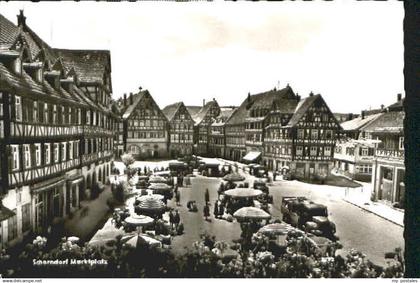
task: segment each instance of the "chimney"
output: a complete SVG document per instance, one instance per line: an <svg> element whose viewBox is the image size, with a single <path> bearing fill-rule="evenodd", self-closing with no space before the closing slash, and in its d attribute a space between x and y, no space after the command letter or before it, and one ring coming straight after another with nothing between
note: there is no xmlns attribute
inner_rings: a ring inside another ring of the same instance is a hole
<svg viewBox="0 0 420 283"><path fill-rule="evenodd" d="M250 91L249 93L248 91L247 102L248 103L250 103L251 99Z"/></svg>
<svg viewBox="0 0 420 283"><path fill-rule="evenodd" d="M123 101L124 106L127 106L127 95L125 92L123 98L124 96Z"/></svg>
<svg viewBox="0 0 420 283"><path fill-rule="evenodd" d="M385 109L384 108L384 104L381 104L381 110Z"/></svg>
<svg viewBox="0 0 420 283"><path fill-rule="evenodd" d="M23 10L20 10L20 14L16 16L18 17L17 18L18 26L22 26L24 29L26 26L26 16L25 18Z"/></svg>
<svg viewBox="0 0 420 283"><path fill-rule="evenodd" d="M299 102L301 98L299 94L297 92L296 94L296 98L298 102Z"/></svg>
<svg viewBox="0 0 420 283"><path fill-rule="evenodd" d="M214 103L216 101L214 97L213 99Z"/></svg>
<svg viewBox="0 0 420 283"><path fill-rule="evenodd" d="M364 119L365 117L365 111L361 111L361 119Z"/></svg>
<svg viewBox="0 0 420 283"><path fill-rule="evenodd" d="M353 113L349 113L348 116L348 120L352 120L353 118Z"/></svg>
<svg viewBox="0 0 420 283"><path fill-rule="evenodd" d="M203 99L203 108L205 105L205 99Z"/></svg>
<svg viewBox="0 0 420 283"><path fill-rule="evenodd" d="M402 97L402 95L403 94L399 93L397 95L397 100L398 102L401 101Z"/></svg>
<svg viewBox="0 0 420 283"><path fill-rule="evenodd" d="M129 101L130 99L130 105L134 104L133 103L133 93L130 92Z"/></svg>
<svg viewBox="0 0 420 283"><path fill-rule="evenodd" d="M310 97L314 97L312 96L314 95L312 91L311 91L309 95Z"/></svg>

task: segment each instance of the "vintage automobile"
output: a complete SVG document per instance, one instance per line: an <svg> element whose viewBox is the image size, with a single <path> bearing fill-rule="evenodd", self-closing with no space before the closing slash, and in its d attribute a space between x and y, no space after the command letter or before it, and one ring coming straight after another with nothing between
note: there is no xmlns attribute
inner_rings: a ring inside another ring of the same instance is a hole
<svg viewBox="0 0 420 283"><path fill-rule="evenodd" d="M303 230L308 233L311 233L317 236L322 236L334 241L338 239L335 235L336 231L336 225L328 219L328 208L324 205L315 203L304 197L283 197L282 201L281 210L283 216L283 220L293 226Z"/></svg>

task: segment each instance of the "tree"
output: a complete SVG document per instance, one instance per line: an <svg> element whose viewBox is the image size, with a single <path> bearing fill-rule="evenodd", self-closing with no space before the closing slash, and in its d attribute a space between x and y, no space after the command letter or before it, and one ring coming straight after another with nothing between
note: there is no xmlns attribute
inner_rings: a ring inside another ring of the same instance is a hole
<svg viewBox="0 0 420 283"><path fill-rule="evenodd" d="M128 168L135 162L135 158L130 153L126 153L121 156L121 159L125 166Z"/></svg>

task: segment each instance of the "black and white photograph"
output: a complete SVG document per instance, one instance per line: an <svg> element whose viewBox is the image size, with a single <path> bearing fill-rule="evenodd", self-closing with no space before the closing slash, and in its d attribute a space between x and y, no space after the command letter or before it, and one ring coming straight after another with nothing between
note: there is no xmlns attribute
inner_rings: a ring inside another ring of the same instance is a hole
<svg viewBox="0 0 420 283"><path fill-rule="evenodd" d="M414 2L411 14L403 1L165 2L0 2L0 278L194 278L419 278L419 216L418 175L406 160L418 160L418 155L411 157L406 149L418 149L418 124L409 122L414 116L408 114L407 74L418 74L418 70L408 68L403 59L410 54L404 46L405 17L411 16L418 23L419 8ZM407 138L407 124L412 138Z"/></svg>

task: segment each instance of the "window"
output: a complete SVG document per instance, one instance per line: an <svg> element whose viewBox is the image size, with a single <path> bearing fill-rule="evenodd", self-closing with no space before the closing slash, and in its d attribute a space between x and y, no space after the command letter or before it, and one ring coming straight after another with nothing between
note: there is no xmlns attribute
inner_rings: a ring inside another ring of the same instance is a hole
<svg viewBox="0 0 420 283"><path fill-rule="evenodd" d="M23 147L24 149L24 162L25 168L30 168L31 164L31 159L30 146L29 144L25 144Z"/></svg>
<svg viewBox="0 0 420 283"><path fill-rule="evenodd" d="M403 137L399 137L399 150L404 150L404 137L402 136Z"/></svg>
<svg viewBox="0 0 420 283"><path fill-rule="evenodd" d="M77 123L80 125L81 123L81 109L77 109L78 117Z"/></svg>
<svg viewBox="0 0 420 283"><path fill-rule="evenodd" d="M57 105L54 105L53 108L53 117L52 121L54 125L55 124L57 123Z"/></svg>
<svg viewBox="0 0 420 283"><path fill-rule="evenodd" d="M86 113L86 124L89 125L90 125L90 110L87 110Z"/></svg>
<svg viewBox="0 0 420 283"><path fill-rule="evenodd" d="M303 147L301 146L297 146L296 149L296 155L303 155Z"/></svg>
<svg viewBox="0 0 420 283"><path fill-rule="evenodd" d="M332 130L326 130L326 139L332 139L333 135Z"/></svg>
<svg viewBox="0 0 420 283"><path fill-rule="evenodd" d="M331 156L331 147L324 147L324 156Z"/></svg>
<svg viewBox="0 0 420 283"><path fill-rule="evenodd" d="M62 142L61 145L61 160L64 161L66 160L66 142Z"/></svg>
<svg viewBox="0 0 420 283"><path fill-rule="evenodd" d="M38 103L37 101L33 101L33 121L36 122L38 121Z"/></svg>
<svg viewBox="0 0 420 283"><path fill-rule="evenodd" d="M71 141L69 143L68 154L69 152L68 156L69 154L69 160L72 160L73 158L73 143L75 142Z"/></svg>
<svg viewBox="0 0 420 283"><path fill-rule="evenodd" d="M361 155L364 156L368 156L369 153L368 148L361 148Z"/></svg>
<svg viewBox="0 0 420 283"><path fill-rule="evenodd" d="M45 164L50 164L51 158L51 145L50 143L46 143L44 144L45 156Z"/></svg>
<svg viewBox="0 0 420 283"><path fill-rule="evenodd" d="M36 166L40 166L41 164L41 144L37 143L39 144L35 144L35 162Z"/></svg>
<svg viewBox="0 0 420 283"><path fill-rule="evenodd" d="M59 145L58 143L54 143L54 163L58 163L59 161Z"/></svg>
<svg viewBox="0 0 420 283"><path fill-rule="evenodd" d="M17 121L21 121L22 119L22 112L21 97L17 96L15 96L15 117Z"/></svg>
<svg viewBox="0 0 420 283"><path fill-rule="evenodd" d="M313 146L311 146L310 151L310 155L312 156L316 156L317 154L317 147Z"/></svg>
<svg viewBox="0 0 420 283"><path fill-rule="evenodd" d="M17 220L16 209L15 209L12 211L16 214L15 215L9 218L8 221L8 241L10 241L16 238L17 236Z"/></svg>
<svg viewBox="0 0 420 283"><path fill-rule="evenodd" d="M44 106L44 114L43 112L44 118L44 123L47 124L49 123L48 115L49 113L48 109L48 105L45 101Z"/></svg>
<svg viewBox="0 0 420 283"><path fill-rule="evenodd" d="M318 139L318 130L314 129L312 129L311 132L311 139L316 140Z"/></svg>
<svg viewBox="0 0 420 283"><path fill-rule="evenodd" d="M17 145L11 145L12 157L13 162L12 166L12 170L18 170L20 168L19 157L19 146Z"/></svg>
<svg viewBox="0 0 420 283"><path fill-rule="evenodd" d="M22 196L22 190L21 188L17 188L16 191L16 204L17 206L21 204Z"/></svg>
<svg viewBox="0 0 420 283"><path fill-rule="evenodd" d="M30 203L28 203L22 206L22 231L25 232L29 230L30 230L31 226L30 208Z"/></svg>

